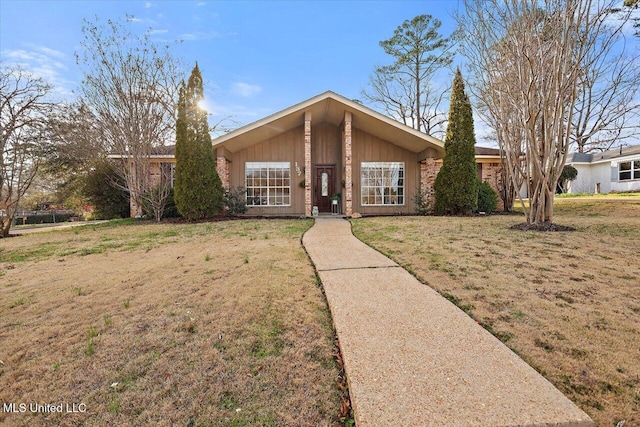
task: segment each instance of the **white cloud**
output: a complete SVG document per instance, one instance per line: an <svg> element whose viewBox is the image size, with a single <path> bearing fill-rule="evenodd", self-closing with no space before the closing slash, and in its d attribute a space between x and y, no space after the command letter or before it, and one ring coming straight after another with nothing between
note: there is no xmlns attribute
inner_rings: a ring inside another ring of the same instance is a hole
<svg viewBox="0 0 640 427"><path fill-rule="evenodd" d="M10 65L19 67L30 73L34 76L42 79L53 86L53 93L63 97L67 97L72 95L72 89L76 83L62 76L68 73L69 69L65 62L67 62L67 55L60 51L43 46L31 44L25 44L29 49L4 50L0 53L4 61Z"/></svg>
<svg viewBox="0 0 640 427"><path fill-rule="evenodd" d="M145 3L144 7L147 8L147 9L152 7L154 5L150 2L145 2Z"/></svg>
<svg viewBox="0 0 640 427"><path fill-rule="evenodd" d="M247 83L241 82L233 83L231 90L234 94L244 97L250 97L257 94L261 92L262 88L257 85L252 85Z"/></svg>
<svg viewBox="0 0 640 427"><path fill-rule="evenodd" d="M201 7L206 5L206 2L202 1L200 1L196 3L195 6L197 7Z"/></svg>
<svg viewBox="0 0 640 427"><path fill-rule="evenodd" d="M232 36L238 34L233 32L222 34L215 31L209 32L202 32L184 33L178 36L178 40L187 41L207 40L229 36Z"/></svg>
<svg viewBox="0 0 640 427"><path fill-rule="evenodd" d="M36 51L16 50L3 51L2 56L15 60L18 63L41 64L45 64L51 68L60 69L66 69L67 67L61 62L56 59L52 58L54 56L59 59L65 58L61 52L43 47L37 47ZM55 55L47 54L47 51L55 52Z"/></svg>
<svg viewBox="0 0 640 427"><path fill-rule="evenodd" d="M136 17L132 15L128 15L126 18L126 21L129 22L137 23L142 22L142 19Z"/></svg>
<svg viewBox="0 0 640 427"><path fill-rule="evenodd" d="M166 29L150 29L148 32L149 35L163 34L168 32L168 30Z"/></svg>
<svg viewBox="0 0 640 427"><path fill-rule="evenodd" d="M51 57L54 57L62 59L66 57L66 56L63 52L43 46L38 46L32 44L28 45L34 47L37 51L42 52L42 53Z"/></svg>
<svg viewBox="0 0 640 427"><path fill-rule="evenodd" d="M191 33L184 33L179 36L178 39L184 41L188 41L197 40L198 38L199 37L195 34Z"/></svg>

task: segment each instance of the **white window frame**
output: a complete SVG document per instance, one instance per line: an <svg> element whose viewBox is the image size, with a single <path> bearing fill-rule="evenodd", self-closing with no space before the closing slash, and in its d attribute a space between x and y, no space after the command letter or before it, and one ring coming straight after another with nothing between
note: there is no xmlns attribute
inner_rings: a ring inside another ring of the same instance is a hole
<svg viewBox="0 0 640 427"><path fill-rule="evenodd" d="M362 206L406 206L405 178L405 162L361 162L361 169L360 173L361 179L360 186ZM397 170L398 176L394 178L388 174L394 168ZM402 203L391 203L393 198ZM390 194L392 189L397 190L395 195ZM373 169L373 177L371 174ZM373 203L371 199L373 196Z"/></svg>
<svg viewBox="0 0 640 427"><path fill-rule="evenodd" d="M636 160L631 160L618 163L618 180L623 181L640 180L640 159ZM630 169L626 170L621 169L623 163L630 163ZM629 173L630 178L623 178L620 176L624 173Z"/></svg>
<svg viewBox="0 0 640 427"><path fill-rule="evenodd" d="M291 206L291 166L290 162L245 162L245 185L247 197L247 207L286 207ZM254 203L259 200L261 203ZM275 176L280 172L280 176ZM264 205L262 201L266 202Z"/></svg>

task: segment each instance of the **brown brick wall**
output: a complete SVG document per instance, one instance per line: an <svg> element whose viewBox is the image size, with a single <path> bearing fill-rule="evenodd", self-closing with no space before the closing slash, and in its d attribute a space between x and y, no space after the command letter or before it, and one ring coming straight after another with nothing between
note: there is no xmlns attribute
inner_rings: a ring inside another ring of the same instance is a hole
<svg viewBox="0 0 640 427"><path fill-rule="evenodd" d="M222 182L222 186L226 189L230 189L230 162L223 156L219 156L216 160L216 170Z"/></svg>
<svg viewBox="0 0 640 427"><path fill-rule="evenodd" d="M426 191L426 195L427 201L433 209L435 201L434 186L435 180L442 164L434 159L429 158L421 162L420 167L420 186L421 190ZM504 210L504 206L502 200L499 195L502 188L502 184L500 172L500 163L482 163L481 168L480 179L489 183L496 192L498 201L497 210L500 211Z"/></svg>
<svg viewBox="0 0 640 427"><path fill-rule="evenodd" d="M490 185L496 192L498 204L497 205L497 211L504 211L504 205L502 200L500 196L500 192L502 191L503 185L500 172L500 163L482 163L481 178L482 182L488 182Z"/></svg>
<svg viewBox="0 0 640 427"><path fill-rule="evenodd" d="M305 177L305 216L310 217L312 214L312 199L311 188L312 182L311 143L311 112L305 113L304 136L304 147Z"/></svg>
<svg viewBox="0 0 640 427"><path fill-rule="evenodd" d="M428 158L420 163L420 190L426 192L426 200L432 211L435 204L434 183L438 173L443 163L441 163L432 158Z"/></svg>
<svg viewBox="0 0 640 427"><path fill-rule="evenodd" d="M352 163L352 116L350 112L345 112L344 132L345 144L344 163L345 161L345 214L350 216L353 212L353 186Z"/></svg>

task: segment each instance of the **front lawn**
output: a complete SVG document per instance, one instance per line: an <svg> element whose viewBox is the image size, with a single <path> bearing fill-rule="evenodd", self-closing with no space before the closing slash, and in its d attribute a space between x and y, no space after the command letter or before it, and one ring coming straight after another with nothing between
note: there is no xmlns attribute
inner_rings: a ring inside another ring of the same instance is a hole
<svg viewBox="0 0 640 427"><path fill-rule="evenodd" d="M632 197L620 197L613 199L561 199L556 202L556 222L577 228L575 232L548 233L513 231L508 227L524 221L523 216L453 217L389 217L352 220L353 230L357 237L394 259L427 284L455 303L522 357L590 415L599 426L615 426L622 420L625 426L640 425L640 262L637 257L640 238L640 199Z"/></svg>
<svg viewBox="0 0 640 427"><path fill-rule="evenodd" d="M341 403L338 369L334 357L334 337L329 312L309 261L299 241L312 222L300 220L247 220L189 225L114 223L27 235L0 240L0 402L17 404L63 405L87 412L65 413L36 413L0 414L0 425L165 425L200 426L215 425L252 426L336 425Z"/></svg>

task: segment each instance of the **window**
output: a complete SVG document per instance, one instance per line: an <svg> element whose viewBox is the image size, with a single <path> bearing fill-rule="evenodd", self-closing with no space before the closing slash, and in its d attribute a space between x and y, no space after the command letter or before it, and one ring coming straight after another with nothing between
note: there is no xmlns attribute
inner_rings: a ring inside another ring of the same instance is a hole
<svg viewBox="0 0 640 427"><path fill-rule="evenodd" d="M361 205L404 205L404 163L400 162L361 162Z"/></svg>
<svg viewBox="0 0 640 427"><path fill-rule="evenodd" d="M640 179L640 160L636 160L632 161L624 162L619 163L619 180L621 181L625 180Z"/></svg>
<svg viewBox="0 0 640 427"><path fill-rule="evenodd" d="M245 179L247 195L247 206L290 206L290 162L247 162L245 165Z"/></svg>
<svg viewBox="0 0 640 427"><path fill-rule="evenodd" d="M161 178L163 185L167 185L170 187L174 187L175 173L175 163L165 163L160 163L160 168Z"/></svg>

